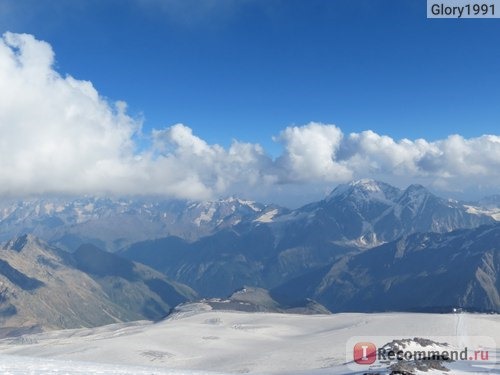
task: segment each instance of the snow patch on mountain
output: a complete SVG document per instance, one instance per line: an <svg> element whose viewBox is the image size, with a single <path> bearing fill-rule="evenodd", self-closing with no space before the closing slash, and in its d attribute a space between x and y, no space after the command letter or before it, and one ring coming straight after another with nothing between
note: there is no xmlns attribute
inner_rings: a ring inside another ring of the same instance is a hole
<svg viewBox="0 0 500 375"><path fill-rule="evenodd" d="M366 249L370 249L383 244L387 242L378 239L376 233L370 233L352 240L334 241L335 244L342 246L346 246L364 250Z"/></svg>
<svg viewBox="0 0 500 375"><path fill-rule="evenodd" d="M466 212L471 214L478 215L485 215L489 216L495 220L500 222L500 207L498 208L487 208L469 205L464 205L465 209L466 207Z"/></svg>
<svg viewBox="0 0 500 375"><path fill-rule="evenodd" d="M201 222L210 222L213 218L216 211L216 208L214 207L210 207L207 211L203 211L200 215L200 216L195 219L194 222L197 226L201 226Z"/></svg>
<svg viewBox="0 0 500 375"><path fill-rule="evenodd" d="M274 209L265 213L253 221L257 222L266 223L272 222L274 217L278 214L279 210L278 209Z"/></svg>

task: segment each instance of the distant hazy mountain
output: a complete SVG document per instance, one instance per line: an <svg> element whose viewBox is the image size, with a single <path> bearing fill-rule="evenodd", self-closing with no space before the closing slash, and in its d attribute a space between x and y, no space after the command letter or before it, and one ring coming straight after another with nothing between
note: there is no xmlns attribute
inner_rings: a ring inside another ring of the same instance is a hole
<svg viewBox="0 0 500 375"><path fill-rule="evenodd" d="M34 330L54 328L72 328L96 326L116 322L143 319L158 319L166 315L170 309L179 303L195 298L195 293L188 287L169 281L164 275L147 267L102 251L92 246L82 246L73 255L47 244L31 235L24 235L6 243L0 250L0 335L9 334L11 330L29 329Z"/></svg>
<svg viewBox="0 0 500 375"><path fill-rule="evenodd" d="M388 310L411 311L451 311L452 306L477 311L500 311L500 224L492 226L483 226L475 229L461 230L444 234L432 233L411 235L358 254L342 258L329 267L322 268L277 287L271 294L274 298L285 303L292 303L295 299L314 298L333 311L384 311Z"/></svg>
<svg viewBox="0 0 500 375"><path fill-rule="evenodd" d="M233 197L210 202L190 202L175 200L158 200L142 198L126 199L116 199L89 197L74 199L50 198L0 202L0 241L5 241L25 233L30 233L62 249L73 251L84 243L90 243L112 252L137 242L175 236L188 241L194 241L228 228L262 225L270 226L279 247L286 248L304 242L327 241L358 248L367 248L395 239L401 235L416 232L445 232L460 228L469 228L493 222L493 218L500 219L500 202L494 197L472 204L466 204L437 197L421 186L413 185L403 191L384 183L371 180L359 180L338 187L325 199L292 211L273 205L266 205Z"/></svg>
<svg viewBox="0 0 500 375"><path fill-rule="evenodd" d="M171 237L137 243L126 248L122 254L131 259L144 263L166 274L170 277L193 287L204 296L225 296L244 285L253 285L266 288L272 288L331 264L346 254L353 253L418 232L435 232L442 233L461 228L473 228L483 224L490 224L495 222L489 215L473 212L463 204L437 197L421 186L413 185L403 191L384 183L371 180L361 180L337 187L326 199L289 212L269 208L251 221L247 220L190 243L180 238Z"/></svg>
<svg viewBox="0 0 500 375"><path fill-rule="evenodd" d="M25 233L30 233L63 249L73 251L84 243L92 243L101 248L113 251L135 242L173 235L189 240L196 239L221 229L233 226L244 220L252 220L266 213L266 209L275 209L254 202L233 198L211 202L159 201L144 199L110 199L89 197L78 199L41 199L0 203L0 241L4 241Z"/></svg>

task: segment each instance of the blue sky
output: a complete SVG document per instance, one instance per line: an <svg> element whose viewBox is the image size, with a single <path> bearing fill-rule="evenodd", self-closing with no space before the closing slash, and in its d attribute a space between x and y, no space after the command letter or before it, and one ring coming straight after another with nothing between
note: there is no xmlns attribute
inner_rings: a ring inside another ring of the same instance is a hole
<svg viewBox="0 0 500 375"><path fill-rule="evenodd" d="M311 140L320 133L327 150L335 150L332 158L341 163L315 176L329 175L324 182L329 186L352 177L373 177L390 180L390 165L376 159L370 172L359 172L360 157L369 158L370 142L384 143L383 139L365 141L362 154L351 150L346 154L350 161L347 172L340 170L346 165L339 155L361 139L351 139L347 144L331 143L332 131L321 127L301 128L312 121L322 124L335 124L346 138L352 132L359 133L370 130L378 136L388 135L397 146L402 138L423 139L432 144L424 151L413 144L412 168L424 168L418 175L423 183L447 190L451 180L435 182L437 178L466 178L460 171L465 165L444 168L445 161L457 158L449 151L458 147L431 143L443 141L453 134L459 134L467 141L485 134L499 134L500 123L500 20L430 20L426 18L426 5L424 0L233 0L5 0L0 3L0 32L29 33L37 39L49 43L55 54L53 69L64 78L68 74L78 80L90 81L100 95L112 101L123 100L128 104L128 116L144 119L143 132L148 140L153 129L165 129L177 123L183 123L187 129L176 128L180 135L185 129L209 145L218 144L228 150L233 140L261 145L271 161L290 165L298 161L291 149L301 142L284 129L300 128L299 138L311 129ZM307 180L308 173L283 175L274 178L279 184ZM405 184L404 171L391 180ZM478 165L478 172L500 161L495 158L488 166ZM135 146L147 148L150 144L142 139ZM220 194L234 191L220 187Z"/></svg>
<svg viewBox="0 0 500 375"><path fill-rule="evenodd" d="M207 141L228 144L233 137L274 147L271 138L286 126L314 121L338 124L346 133L368 129L395 137L438 139L456 132L468 137L498 132L500 121L500 20L427 20L424 0L346 1L309 0L211 1L161 1L17 0L11 2L1 22L2 31L26 32L51 43L56 53L58 71L92 81L102 95L128 102L132 114L144 113L146 129L184 122Z"/></svg>

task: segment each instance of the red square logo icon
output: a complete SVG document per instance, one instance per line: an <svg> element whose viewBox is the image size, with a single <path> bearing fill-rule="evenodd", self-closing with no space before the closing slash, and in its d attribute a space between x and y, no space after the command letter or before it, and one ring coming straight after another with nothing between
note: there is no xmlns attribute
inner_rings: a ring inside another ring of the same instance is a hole
<svg viewBox="0 0 500 375"><path fill-rule="evenodd" d="M373 343L367 342L360 342L355 344L353 351L353 357L354 361L358 364L365 365L369 365L374 363L376 359L377 348Z"/></svg>

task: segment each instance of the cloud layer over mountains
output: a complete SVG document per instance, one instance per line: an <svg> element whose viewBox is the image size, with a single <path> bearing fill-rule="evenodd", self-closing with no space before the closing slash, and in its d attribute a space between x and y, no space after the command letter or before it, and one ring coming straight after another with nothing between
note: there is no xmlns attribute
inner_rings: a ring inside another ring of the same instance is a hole
<svg viewBox="0 0 500 375"><path fill-rule="evenodd" d="M356 178L370 177L398 184L418 182L446 191L467 191L479 186L486 191L500 185L500 136L490 135L467 139L459 135L453 135L438 141L395 139L369 130L359 133L344 134L336 125L316 123L288 127L273 139L283 145L283 153L276 159L271 158L260 145L236 141L228 148L208 143L195 135L190 127L180 124L143 134L141 120L130 117L124 102L112 103L99 94L90 82L59 74L54 68L54 52L49 44L26 34L5 33L0 40L0 195L47 194L156 194L187 199L206 199L231 193L257 198L283 187L306 189L314 185L327 187ZM139 148L137 139L142 137L150 139L151 147Z"/></svg>

